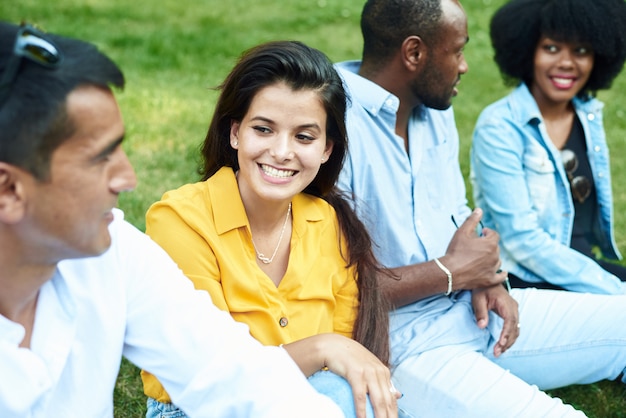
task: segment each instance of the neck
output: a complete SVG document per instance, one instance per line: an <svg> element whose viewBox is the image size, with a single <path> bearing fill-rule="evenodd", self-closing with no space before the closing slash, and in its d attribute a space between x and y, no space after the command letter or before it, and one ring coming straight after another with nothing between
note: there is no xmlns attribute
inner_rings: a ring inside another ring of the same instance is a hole
<svg viewBox="0 0 626 418"><path fill-rule="evenodd" d="M573 105L571 101L566 102L562 103L551 103L544 101L539 101L536 99L539 109L544 120L549 120L556 121L571 117L573 115L574 111Z"/></svg>
<svg viewBox="0 0 626 418"><path fill-rule="evenodd" d="M35 305L40 288L53 277L56 267L56 263L41 263L23 254L31 254L38 251L31 249L21 249L20 245L16 245L16 241L12 240L5 234L0 234L0 314L11 320L18 322L20 317L27 311L31 310Z"/></svg>
<svg viewBox="0 0 626 418"><path fill-rule="evenodd" d="M25 348L30 348L32 334L34 327L39 290L38 289L35 293L19 301L12 301L6 306L2 303L6 300L0 301L0 314L10 320L23 326L25 331L24 337L18 346Z"/></svg>
<svg viewBox="0 0 626 418"><path fill-rule="evenodd" d="M7 257L0 257L0 266L2 266L0 277L0 315L10 320L23 326L25 331L24 337L19 346L25 348L30 348L32 335L36 313L37 304L40 288L53 276L56 266L25 266L7 262Z"/></svg>
<svg viewBox="0 0 626 418"><path fill-rule="evenodd" d="M403 77L397 76L402 72L402 67L398 68L393 63L385 67L375 69L366 63L363 62L359 70L359 75L375 83L395 96L399 99L399 106L396 115L396 123L395 130L396 134L404 139L407 152L408 150L408 123L413 110L420 104L413 95L410 87L403 81Z"/></svg>
<svg viewBox="0 0 626 418"><path fill-rule="evenodd" d="M240 193L248 221L252 230L262 233L274 230L282 226L291 201L268 201L252 198L240 188Z"/></svg>
<svg viewBox="0 0 626 418"><path fill-rule="evenodd" d="M25 348L30 348L32 332L33 332L38 297L40 288L46 280L42 278L35 278L29 275L20 277L19 273L13 274L9 271L3 270L0 280L0 315L10 320L23 326L25 331L24 337L19 346Z"/></svg>
<svg viewBox="0 0 626 418"><path fill-rule="evenodd" d="M413 110L413 107L404 106L402 101L396 114L396 121L395 130L396 134L404 139L405 147L408 153L408 126L409 120Z"/></svg>
<svg viewBox="0 0 626 418"><path fill-rule="evenodd" d="M572 115L574 111L572 100L560 101L556 101L552 100L546 95L533 83L529 88L529 90L537 105L544 120L557 121L568 117Z"/></svg>
<svg viewBox="0 0 626 418"><path fill-rule="evenodd" d="M253 232L264 234L269 233L278 229L282 229L288 212L290 211L290 202L286 202L285 204L275 205L268 207L252 206L250 210L244 205L250 226Z"/></svg>
<svg viewBox="0 0 626 418"><path fill-rule="evenodd" d="M34 309L41 286L52 277L52 273L41 275L25 275L15 272L14 273L5 270L0 277L0 314L5 317L15 322L22 323L20 319L30 312Z"/></svg>
<svg viewBox="0 0 626 418"><path fill-rule="evenodd" d="M575 112L572 103L570 102L563 104L554 104L546 105L546 103L538 104L546 129L551 140L557 149L562 149L566 143L569 137L574 121Z"/></svg>

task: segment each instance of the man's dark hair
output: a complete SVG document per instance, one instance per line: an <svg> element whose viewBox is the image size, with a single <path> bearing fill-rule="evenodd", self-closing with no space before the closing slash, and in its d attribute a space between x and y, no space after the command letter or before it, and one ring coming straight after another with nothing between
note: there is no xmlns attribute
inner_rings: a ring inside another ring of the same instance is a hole
<svg viewBox="0 0 626 418"><path fill-rule="evenodd" d="M368 0L363 9L361 17L361 29L364 41L363 52L363 60L373 65L377 62L383 62L398 51L403 41L408 37L414 35L420 36L427 43L435 43L437 39L437 33L442 15L441 0Z"/></svg>
<svg viewBox="0 0 626 418"><path fill-rule="evenodd" d="M547 36L559 42L579 42L589 44L594 52L594 65L589 80L577 96L584 98L594 94L597 90L609 88L612 82L622 69L626 58L626 3L622 0L512 0L500 8L492 18L490 26L491 41L495 51L495 60L507 85L515 85L522 81L529 85L532 83L535 51L541 36Z"/></svg>
<svg viewBox="0 0 626 418"><path fill-rule="evenodd" d="M93 45L79 40L50 34L44 34L44 39L48 40L57 47L62 57L61 62L56 67L50 68L26 58L21 59L14 80L10 83L0 107L0 161L23 168L40 180L44 180L48 177L51 154L64 140L71 136L74 127L66 112L66 98L73 90L82 85L94 85L109 89L111 85L122 89L124 85L124 78L120 69ZM2 77L12 56L17 33L21 26L5 22L0 22L0 78Z"/></svg>

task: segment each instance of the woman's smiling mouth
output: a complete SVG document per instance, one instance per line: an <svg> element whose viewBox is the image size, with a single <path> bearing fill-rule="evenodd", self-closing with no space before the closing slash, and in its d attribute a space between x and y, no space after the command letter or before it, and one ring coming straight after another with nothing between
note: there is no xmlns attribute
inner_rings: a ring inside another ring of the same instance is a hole
<svg viewBox="0 0 626 418"><path fill-rule="evenodd" d="M280 178L285 178L290 177L294 175L296 171L292 170L283 170L277 169L268 165L263 164L259 164L260 167L263 172L267 175L271 177Z"/></svg>

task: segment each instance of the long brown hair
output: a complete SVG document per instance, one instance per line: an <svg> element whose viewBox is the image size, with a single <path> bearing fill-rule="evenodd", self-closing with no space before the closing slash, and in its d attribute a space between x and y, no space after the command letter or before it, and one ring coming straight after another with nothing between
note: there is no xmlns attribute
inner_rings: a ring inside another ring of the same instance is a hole
<svg viewBox="0 0 626 418"><path fill-rule="evenodd" d="M263 44L246 51L220 87L221 93L202 148L203 166L201 173L205 181L222 167L226 166L238 169L237 151L232 148L229 141L231 121L241 121L248 110L251 102L257 92L267 86L282 82L294 90L312 90L317 93L327 113L326 137L333 142L333 150L327 162L323 164L313 181L305 188L304 192L325 199L335 210L348 252L344 257L348 266L356 266L357 282L359 293L359 308L353 331L353 338L365 346L385 363L389 363L388 306L378 288L377 275L382 271L373 254L371 239L364 225L358 218L348 202L338 191L336 184L347 151L347 136L345 122L347 98L342 81L329 60L322 52L295 41L280 41Z"/></svg>

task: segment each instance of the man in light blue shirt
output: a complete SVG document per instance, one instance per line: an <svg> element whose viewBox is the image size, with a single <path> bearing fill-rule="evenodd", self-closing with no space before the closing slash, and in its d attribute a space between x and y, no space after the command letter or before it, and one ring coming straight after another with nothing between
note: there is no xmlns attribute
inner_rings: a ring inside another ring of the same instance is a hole
<svg viewBox="0 0 626 418"><path fill-rule="evenodd" d="M507 273L500 270L497 232L478 226L483 211L468 209L462 175L458 163L458 138L451 103L461 76L469 69L462 52L468 40L467 19L457 0L369 0L364 7L361 23L364 39L363 62L345 62L337 65L352 98L348 116L349 154L342 173L340 187L353 195L356 209L369 227L381 262L397 275L380 281L396 308L391 316L392 352L395 381L405 396L398 402L400 410L419 417L584 416L580 412L538 390L616 378L626 367L625 297L576 294L567 292L512 289L510 295L503 285Z"/></svg>

